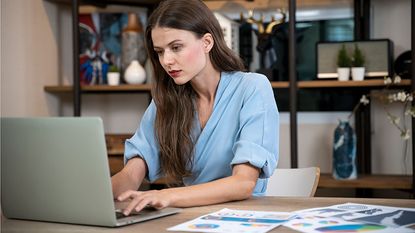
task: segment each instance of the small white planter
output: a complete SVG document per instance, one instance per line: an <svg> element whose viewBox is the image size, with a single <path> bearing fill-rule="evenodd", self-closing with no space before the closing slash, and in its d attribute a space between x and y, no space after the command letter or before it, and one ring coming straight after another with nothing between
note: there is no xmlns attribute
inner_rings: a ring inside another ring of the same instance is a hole
<svg viewBox="0 0 415 233"><path fill-rule="evenodd" d="M352 79L355 81L362 81L364 80L365 72L365 68L363 67L352 67Z"/></svg>
<svg viewBox="0 0 415 233"><path fill-rule="evenodd" d="M348 81L350 76L350 68L344 67L339 67L338 69L337 67L338 79L340 81Z"/></svg>
<svg viewBox="0 0 415 233"><path fill-rule="evenodd" d="M119 85L120 81L120 73L118 72L109 72L108 71L107 76L108 85L113 86Z"/></svg>

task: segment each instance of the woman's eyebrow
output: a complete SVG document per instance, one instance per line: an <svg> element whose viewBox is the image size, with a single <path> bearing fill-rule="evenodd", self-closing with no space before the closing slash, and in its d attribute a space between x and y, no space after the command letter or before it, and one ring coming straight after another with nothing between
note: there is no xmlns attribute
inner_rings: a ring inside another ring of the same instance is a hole
<svg viewBox="0 0 415 233"><path fill-rule="evenodd" d="M168 43L167 46L171 46L170 45L175 43L178 42L182 41L179 39L175 39L177 40L174 40ZM153 46L155 50L156 49L162 49L162 47L157 46Z"/></svg>

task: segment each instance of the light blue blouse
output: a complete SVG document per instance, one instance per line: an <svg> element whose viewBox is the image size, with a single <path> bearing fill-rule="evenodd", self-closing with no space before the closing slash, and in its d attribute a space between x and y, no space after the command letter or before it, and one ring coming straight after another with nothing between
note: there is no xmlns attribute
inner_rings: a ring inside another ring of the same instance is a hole
<svg viewBox="0 0 415 233"><path fill-rule="evenodd" d="M230 176L232 172L232 165L244 163L248 163L260 169L260 176L257 182L253 195L258 196L264 195L267 185L267 178L271 176L277 165L279 144L279 115L272 88L269 81L265 76L255 73L233 72L222 72L214 103L213 111L203 130L201 128L197 113L194 120L195 126L192 135L197 137L194 154L194 163L192 169L192 176L183 179L184 185L191 185L203 183ZM144 159L148 167L148 178L151 183L164 175L160 174L159 157L159 149L154 130L154 123L156 112L156 107L153 100L143 116L139 127L131 139L127 140L125 144L125 163L131 158L138 156Z"/></svg>

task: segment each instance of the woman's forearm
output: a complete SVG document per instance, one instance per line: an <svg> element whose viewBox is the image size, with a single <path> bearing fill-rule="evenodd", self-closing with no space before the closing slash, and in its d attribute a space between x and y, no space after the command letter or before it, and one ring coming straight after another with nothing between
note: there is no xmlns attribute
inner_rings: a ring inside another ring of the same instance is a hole
<svg viewBox="0 0 415 233"><path fill-rule="evenodd" d="M122 193L128 190L137 190L141 184L144 178L147 171L146 164L142 159L137 157L129 160L126 165L121 171L116 174L111 178L113 194L114 198L116 198Z"/></svg>
<svg viewBox="0 0 415 233"><path fill-rule="evenodd" d="M234 167L234 171L232 176L224 178L214 181L202 184L185 187L174 188L170 189L162 190L163 192L167 192L171 199L170 204L172 206L181 207L185 207L205 205L213 204L246 199L251 196L257 181L259 173L258 169L246 164L242 164Z"/></svg>
<svg viewBox="0 0 415 233"><path fill-rule="evenodd" d="M250 197L255 186L255 182L249 181L239 181L233 177L228 177L219 180L207 183L185 187L175 188L168 190L162 190L169 192L171 197L171 206L180 207L186 207L207 205L226 202L231 201L242 200L246 199Z"/></svg>

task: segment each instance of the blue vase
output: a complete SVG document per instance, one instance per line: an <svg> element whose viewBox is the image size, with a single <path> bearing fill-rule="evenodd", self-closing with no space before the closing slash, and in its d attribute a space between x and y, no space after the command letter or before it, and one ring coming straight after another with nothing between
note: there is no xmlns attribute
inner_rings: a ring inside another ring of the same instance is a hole
<svg viewBox="0 0 415 233"><path fill-rule="evenodd" d="M333 177L336 179L356 179L357 175L356 160L356 137L353 129L348 121L340 121L334 132L333 158Z"/></svg>

